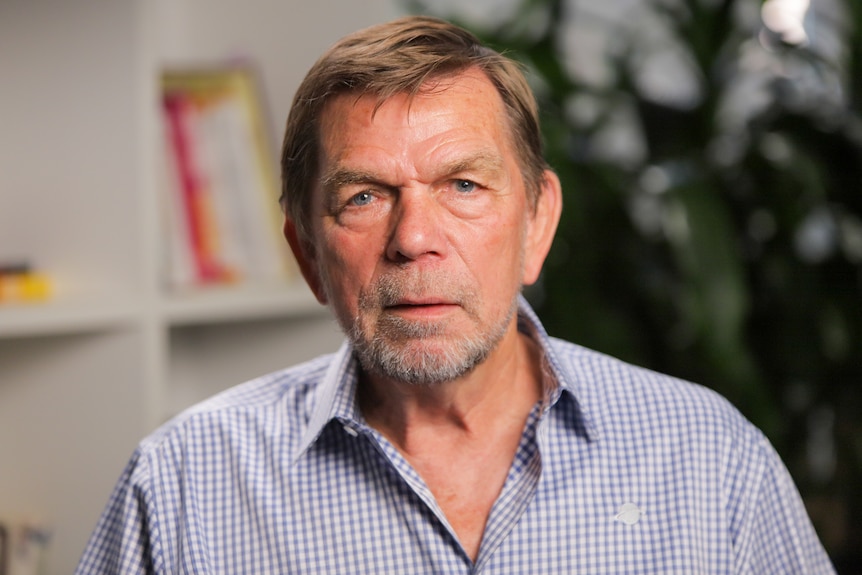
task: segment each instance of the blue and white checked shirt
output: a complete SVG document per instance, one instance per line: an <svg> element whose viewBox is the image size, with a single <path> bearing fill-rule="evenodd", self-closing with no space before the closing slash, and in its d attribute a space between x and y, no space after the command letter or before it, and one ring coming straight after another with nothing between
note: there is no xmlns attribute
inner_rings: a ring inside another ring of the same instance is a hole
<svg viewBox="0 0 862 575"><path fill-rule="evenodd" d="M547 336L530 307L522 299L519 320L520 329L536 338L544 351L550 381L548 397L533 409L504 487L491 512L476 563L466 555L426 485L394 447L366 423L356 405L357 364L347 344L338 353L237 386L189 410L142 442L125 470L79 564L77 573L314 574L631 574L834 574L786 469L764 437L723 399L707 389L651 372Z"/></svg>

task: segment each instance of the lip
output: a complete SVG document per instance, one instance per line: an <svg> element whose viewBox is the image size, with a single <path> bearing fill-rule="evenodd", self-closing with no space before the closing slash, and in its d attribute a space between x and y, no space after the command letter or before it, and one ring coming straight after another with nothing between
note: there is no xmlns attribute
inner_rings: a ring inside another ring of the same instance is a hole
<svg viewBox="0 0 862 575"><path fill-rule="evenodd" d="M414 307L429 306L441 306L456 305L454 302L446 300L442 298L428 297L423 297L419 298L407 298L396 301L390 307L409 307L416 306Z"/></svg>
<svg viewBox="0 0 862 575"><path fill-rule="evenodd" d="M454 302L431 298L422 298L399 301L391 305L386 306L386 310L403 316L407 315L415 317L427 317L448 314L460 306Z"/></svg>

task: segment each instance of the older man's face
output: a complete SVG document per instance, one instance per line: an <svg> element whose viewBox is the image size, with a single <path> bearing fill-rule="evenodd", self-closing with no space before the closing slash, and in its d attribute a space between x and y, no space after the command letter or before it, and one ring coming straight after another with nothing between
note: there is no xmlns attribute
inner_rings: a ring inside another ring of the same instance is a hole
<svg viewBox="0 0 862 575"><path fill-rule="evenodd" d="M317 296L331 304L340 323L353 341L365 368L373 373L412 383L433 383L456 379L483 361L504 338L517 337L513 317L521 284L534 281L545 255L532 248L533 220L505 117L503 103L490 81L481 72L467 71L413 97L396 96L375 110L376 98L340 95L326 106L323 125L320 180L312 198L312 240L311 267L318 276Z"/></svg>

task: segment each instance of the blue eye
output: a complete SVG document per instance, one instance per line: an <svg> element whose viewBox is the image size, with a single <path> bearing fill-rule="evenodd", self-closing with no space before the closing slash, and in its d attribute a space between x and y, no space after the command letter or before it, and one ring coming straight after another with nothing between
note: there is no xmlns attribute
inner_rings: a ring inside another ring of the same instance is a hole
<svg viewBox="0 0 862 575"><path fill-rule="evenodd" d="M352 197L350 200L350 203L355 206L363 206L367 205L372 201L373 197L372 193L366 192L360 192Z"/></svg>
<svg viewBox="0 0 862 575"><path fill-rule="evenodd" d="M468 180L455 180L455 187L457 191L467 193L474 191L477 185L473 182Z"/></svg>

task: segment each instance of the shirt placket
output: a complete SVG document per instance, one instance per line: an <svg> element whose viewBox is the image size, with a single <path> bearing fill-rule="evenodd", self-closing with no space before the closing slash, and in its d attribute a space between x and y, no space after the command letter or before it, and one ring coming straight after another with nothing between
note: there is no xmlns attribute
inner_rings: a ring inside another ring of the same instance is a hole
<svg viewBox="0 0 862 575"><path fill-rule="evenodd" d="M479 573L482 567L515 527L535 495L541 474L541 466L536 431L541 410L538 404L530 414L503 488L489 515L477 561L471 568L472 573ZM450 535L453 542L459 542L456 534L424 480L389 441L374 429L363 425L361 429L351 430L351 434L360 432L395 470L416 496L421 500ZM472 563L459 543L456 549L465 561Z"/></svg>
<svg viewBox="0 0 862 575"><path fill-rule="evenodd" d="M487 522L474 572L479 573L492 557L494 553L503 543L517 525L536 493L541 475L541 460L537 437L537 429L542 408L541 404L537 404L530 413L503 489L493 506Z"/></svg>

